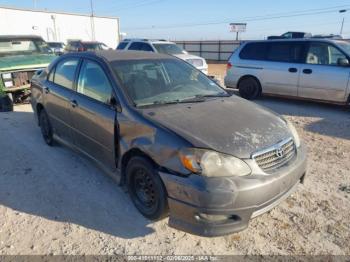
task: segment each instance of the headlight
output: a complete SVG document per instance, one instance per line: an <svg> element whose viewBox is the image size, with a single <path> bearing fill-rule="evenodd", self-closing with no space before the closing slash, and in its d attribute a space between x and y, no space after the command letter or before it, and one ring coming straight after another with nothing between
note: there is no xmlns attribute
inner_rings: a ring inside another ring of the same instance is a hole
<svg viewBox="0 0 350 262"><path fill-rule="evenodd" d="M7 88L13 87L13 81L11 80L9 81L4 81L4 86Z"/></svg>
<svg viewBox="0 0 350 262"><path fill-rule="evenodd" d="M284 120L286 121L287 125L293 136L296 147L300 147L301 144L299 136L295 127L294 126L289 120L285 119Z"/></svg>
<svg viewBox="0 0 350 262"><path fill-rule="evenodd" d="M227 155L222 154L214 151L210 151L199 149L185 149L180 154L181 161L185 168L195 173L208 177L220 177L241 176L245 176L251 174L251 170L247 164L243 161L235 157Z"/></svg>
<svg viewBox="0 0 350 262"><path fill-rule="evenodd" d="M2 73L2 77L5 81L5 79L12 79L12 74L10 73L4 73L3 75Z"/></svg>

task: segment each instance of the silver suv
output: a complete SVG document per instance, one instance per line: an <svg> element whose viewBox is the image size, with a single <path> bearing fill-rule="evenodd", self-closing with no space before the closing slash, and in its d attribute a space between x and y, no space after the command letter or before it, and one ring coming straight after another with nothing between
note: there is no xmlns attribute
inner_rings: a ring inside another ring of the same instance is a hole
<svg viewBox="0 0 350 262"><path fill-rule="evenodd" d="M293 97L344 104L349 104L350 100L350 86L349 82L350 70L350 43L345 41L318 39L301 39L297 40L288 40L258 41L246 42L231 55L227 67L227 74L225 78L225 85L230 88L238 88L241 96L247 99L254 99L263 94L269 94Z"/></svg>
<svg viewBox="0 0 350 262"><path fill-rule="evenodd" d="M175 56L189 63L201 71L205 74L208 74L208 66L205 59L194 55L189 54L189 53L178 46L175 43L164 40L137 39L125 39L118 45L117 50L124 50L145 51L166 54Z"/></svg>

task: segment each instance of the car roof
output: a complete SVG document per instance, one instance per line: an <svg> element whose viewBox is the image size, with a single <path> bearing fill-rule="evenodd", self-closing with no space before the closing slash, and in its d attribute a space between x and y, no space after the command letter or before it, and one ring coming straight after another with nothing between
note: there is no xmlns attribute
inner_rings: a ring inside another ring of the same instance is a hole
<svg viewBox="0 0 350 262"><path fill-rule="evenodd" d="M302 38L298 39L296 38L294 39L281 39L263 40L252 40L244 41L244 43L263 43L282 42L308 42L312 41L323 42L334 43L347 41L340 39L332 39L314 38Z"/></svg>
<svg viewBox="0 0 350 262"><path fill-rule="evenodd" d="M95 41L81 41L81 43L86 44L101 44L101 42Z"/></svg>
<svg viewBox="0 0 350 262"><path fill-rule="evenodd" d="M168 41L164 39L154 39L138 38L128 38L130 39L125 39L120 42L141 42L163 44L163 43L168 44L175 44L174 42Z"/></svg>
<svg viewBox="0 0 350 262"><path fill-rule="evenodd" d="M104 59L108 61L108 62L134 60L143 60L164 59L177 59L174 57L169 55L151 52L136 51L108 50L98 50L100 51L78 52L71 53L61 56L63 57L67 57L72 55L76 56L89 57L99 57Z"/></svg>

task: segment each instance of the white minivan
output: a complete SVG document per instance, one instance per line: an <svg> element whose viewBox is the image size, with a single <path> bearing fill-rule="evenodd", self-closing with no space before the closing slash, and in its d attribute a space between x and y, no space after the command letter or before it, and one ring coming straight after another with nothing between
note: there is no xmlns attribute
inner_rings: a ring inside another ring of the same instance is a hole
<svg viewBox="0 0 350 262"><path fill-rule="evenodd" d="M225 86L229 88L237 88L241 96L247 99L254 99L263 94L277 95L344 104L350 104L350 43L342 40L310 39L294 39L296 40L249 41L242 44L230 57L227 67L227 74L225 78Z"/></svg>

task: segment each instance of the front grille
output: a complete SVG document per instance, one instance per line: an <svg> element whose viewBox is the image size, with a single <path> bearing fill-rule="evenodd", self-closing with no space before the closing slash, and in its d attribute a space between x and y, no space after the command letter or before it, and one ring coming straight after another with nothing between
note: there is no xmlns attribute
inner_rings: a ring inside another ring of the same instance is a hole
<svg viewBox="0 0 350 262"><path fill-rule="evenodd" d="M278 168L283 166L290 162L292 160L296 153L296 149L294 141L292 138L285 140L278 144L261 152L259 152L253 155L253 158L261 169L266 172L267 171L271 171Z"/></svg>
<svg viewBox="0 0 350 262"><path fill-rule="evenodd" d="M187 59L186 61L195 67L202 67L203 65L203 60L201 59Z"/></svg>

